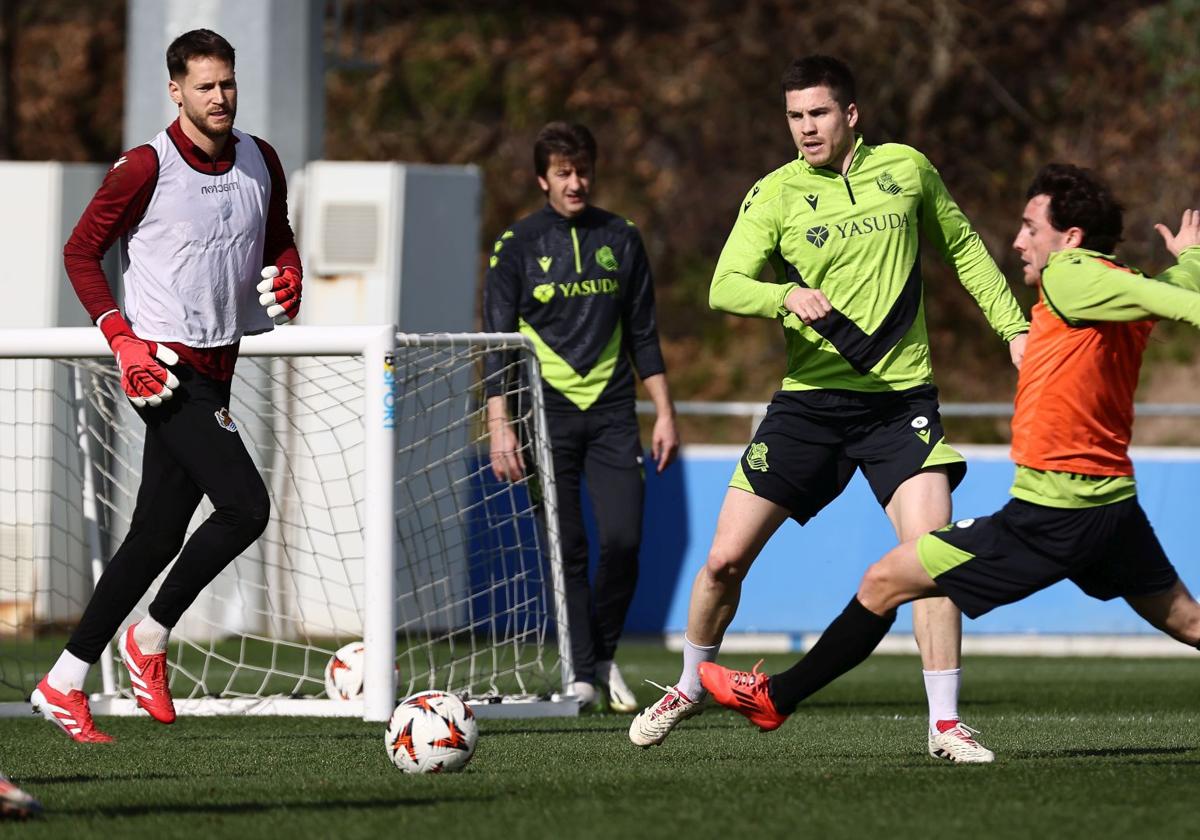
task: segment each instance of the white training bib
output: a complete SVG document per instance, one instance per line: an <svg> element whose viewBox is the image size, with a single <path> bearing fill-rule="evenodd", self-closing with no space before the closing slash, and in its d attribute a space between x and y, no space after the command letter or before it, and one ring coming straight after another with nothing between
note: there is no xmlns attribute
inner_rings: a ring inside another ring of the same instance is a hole
<svg viewBox="0 0 1200 840"><path fill-rule="evenodd" d="M158 179L143 218L122 239L125 315L138 336L148 340L180 342L196 349L231 345L244 335L272 330L273 323L259 303L256 288L262 267L267 215L271 191L270 174L255 139L236 130L235 163L228 172L216 175L196 170L185 160L165 130L149 143L158 156Z"/></svg>

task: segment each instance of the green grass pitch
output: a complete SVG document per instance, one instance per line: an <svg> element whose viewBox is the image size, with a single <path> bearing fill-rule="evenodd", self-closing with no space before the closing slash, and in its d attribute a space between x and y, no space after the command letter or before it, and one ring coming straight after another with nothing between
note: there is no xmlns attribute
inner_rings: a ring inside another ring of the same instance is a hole
<svg viewBox="0 0 1200 840"><path fill-rule="evenodd" d="M411 777L394 770L383 753L382 725L343 720L183 718L168 728L144 718L100 719L119 742L106 746L75 745L40 719L0 720L0 768L42 799L47 811L41 820L0 827L3 838L240 837L432 838L741 837L1073 837L1186 836L1195 830L1200 772L1200 661L1190 658L1154 660L969 658L965 673L963 716L999 756L992 766L953 766L926 757L923 690L916 658L878 656L812 699L778 732L762 735L731 713L713 710L684 724L662 747L642 751L628 744L626 715L592 714L576 720L483 721L476 759L461 775ZM645 702L658 695L642 678L667 682L677 673L678 658L656 646L630 644L617 657ZM748 668L756 657L728 655L725 664ZM790 662L790 656L771 656L763 667L775 671Z"/></svg>

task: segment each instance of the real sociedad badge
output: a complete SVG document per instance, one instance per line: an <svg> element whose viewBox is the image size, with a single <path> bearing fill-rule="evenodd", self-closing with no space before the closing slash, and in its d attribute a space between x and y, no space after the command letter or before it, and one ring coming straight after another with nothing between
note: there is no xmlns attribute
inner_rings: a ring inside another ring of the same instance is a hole
<svg viewBox="0 0 1200 840"><path fill-rule="evenodd" d="M238 428L236 423L230 414L227 408L224 407L214 412L218 424L224 429L232 433L236 433Z"/></svg>

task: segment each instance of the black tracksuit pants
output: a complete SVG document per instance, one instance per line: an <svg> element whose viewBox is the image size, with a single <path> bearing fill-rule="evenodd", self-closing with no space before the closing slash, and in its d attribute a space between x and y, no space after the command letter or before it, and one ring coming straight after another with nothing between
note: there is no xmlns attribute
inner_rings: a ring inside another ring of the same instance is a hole
<svg viewBox="0 0 1200 840"><path fill-rule="evenodd" d="M270 513L267 490L227 411L232 383L210 379L183 365L174 369L181 383L171 399L158 406L136 409L146 425L141 482L128 533L102 575L82 617L66 647L75 656L94 664L121 624L160 573L178 553L178 559L148 609L152 618L171 628L207 585L264 531ZM215 510L184 545L187 526L202 497L207 495Z"/></svg>
<svg viewBox="0 0 1200 840"><path fill-rule="evenodd" d="M548 415L561 533L568 613L576 680L594 682L596 661L613 658L636 587L644 494L642 452L636 416L631 408L621 410ZM584 476L599 535L599 560L595 580L589 584L587 535L584 527L581 480Z"/></svg>

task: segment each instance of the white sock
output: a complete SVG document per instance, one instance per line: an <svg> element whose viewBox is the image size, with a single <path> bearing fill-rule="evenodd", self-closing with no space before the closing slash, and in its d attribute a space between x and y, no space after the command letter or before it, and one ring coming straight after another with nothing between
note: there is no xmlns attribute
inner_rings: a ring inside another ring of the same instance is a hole
<svg viewBox="0 0 1200 840"><path fill-rule="evenodd" d="M961 677L961 668L933 671L924 670L923 673L929 708L929 726L931 732L935 732L937 720L959 720L958 699Z"/></svg>
<svg viewBox="0 0 1200 840"><path fill-rule="evenodd" d="M623 676L615 665L614 660L597 660L595 664L596 675L597 681L606 684L616 681L624 688Z"/></svg>
<svg viewBox="0 0 1200 840"><path fill-rule="evenodd" d="M699 646L692 643L685 636L683 650L683 668L676 686L688 699L695 701L703 698L707 692L703 689L700 679L698 668L700 663L715 661L719 652L720 644L709 646Z"/></svg>
<svg viewBox="0 0 1200 840"><path fill-rule="evenodd" d="M73 690L82 690L91 664L84 661L64 650L54 665L48 673L46 679L50 686L56 690L64 693L68 693Z"/></svg>
<svg viewBox="0 0 1200 840"><path fill-rule="evenodd" d="M133 630L134 641L143 654L159 654L166 651L170 628L163 626L148 614L143 619L135 624Z"/></svg>

